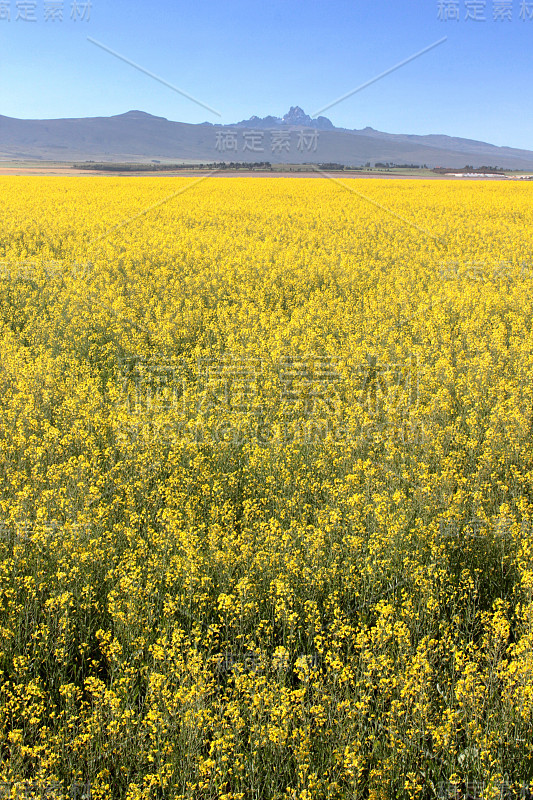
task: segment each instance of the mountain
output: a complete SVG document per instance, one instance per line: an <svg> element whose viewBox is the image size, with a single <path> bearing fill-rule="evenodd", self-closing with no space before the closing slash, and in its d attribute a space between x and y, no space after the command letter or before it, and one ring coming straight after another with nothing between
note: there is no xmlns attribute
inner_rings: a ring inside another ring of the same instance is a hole
<svg viewBox="0 0 533 800"><path fill-rule="evenodd" d="M241 121L230 127L243 127L251 129L267 129L279 127L306 128L321 130L335 130L334 125L328 118L320 116L314 119L309 116L298 106L293 106L283 118L269 116L262 118L257 116L253 116L247 120Z"/></svg>
<svg viewBox="0 0 533 800"><path fill-rule="evenodd" d="M252 162L269 161L273 163L341 163L351 167L380 162L461 168L468 164L474 167L489 166L526 170L533 169L533 151L497 146L484 142L436 134L425 135L391 134L368 127L353 130L336 128L327 117L310 118L299 106L294 106L282 117L254 117L229 125L204 123L196 125L176 122L138 110L109 117L40 120L18 119L0 115L0 160L18 160L144 162L155 160L178 162Z"/></svg>

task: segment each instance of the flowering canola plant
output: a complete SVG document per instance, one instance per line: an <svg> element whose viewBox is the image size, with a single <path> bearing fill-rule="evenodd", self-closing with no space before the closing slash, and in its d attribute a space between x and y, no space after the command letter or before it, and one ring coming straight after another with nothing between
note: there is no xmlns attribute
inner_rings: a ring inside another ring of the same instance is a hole
<svg viewBox="0 0 533 800"><path fill-rule="evenodd" d="M469 783L483 784L483 797L499 797L504 779L513 791L533 778L533 307L533 187L528 183L290 179L84 178L0 178L0 797L37 796L48 786L61 798L75 781L90 786L91 798L246 800L465 797Z"/></svg>

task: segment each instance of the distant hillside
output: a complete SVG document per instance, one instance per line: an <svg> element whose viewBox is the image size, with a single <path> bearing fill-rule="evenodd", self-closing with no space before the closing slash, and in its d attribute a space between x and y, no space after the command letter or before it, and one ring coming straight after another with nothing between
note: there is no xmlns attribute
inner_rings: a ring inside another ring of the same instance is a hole
<svg viewBox="0 0 533 800"><path fill-rule="evenodd" d="M527 170L533 169L533 151L499 147L483 142L440 135L425 135L390 134L367 127L361 130L336 129L330 120L324 117L313 119L296 105L283 117L254 117L231 125L191 124L175 122L140 111L131 111L116 116L74 119L26 120L0 116L0 158L18 160L145 162L152 160L171 160L175 162L211 162L334 163L357 166L379 162L461 168L468 164L474 167L489 166Z"/></svg>

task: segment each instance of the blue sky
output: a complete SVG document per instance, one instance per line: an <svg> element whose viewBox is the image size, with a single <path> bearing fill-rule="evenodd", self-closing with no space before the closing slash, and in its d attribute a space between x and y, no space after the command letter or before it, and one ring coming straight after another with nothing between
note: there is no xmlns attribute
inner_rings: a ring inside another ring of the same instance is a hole
<svg viewBox="0 0 533 800"><path fill-rule="evenodd" d="M291 105L300 105L310 114L445 36L447 41L376 83L324 112L337 125L352 128L369 126L394 133L443 133L484 140L496 144L533 149L533 0L488 0L477 3L485 20L465 19L475 11L472 0L445 1L449 14L456 5L460 19L439 20L439 0L266 0L205 0L149 3L136 0L93 0L89 15L80 0L77 20L71 19L72 0L63 1L63 20L45 21L45 9L58 11L61 0L0 0L0 114L23 118L47 118L110 115L137 109L183 122L234 122L250 116L283 115ZM89 42L90 36L220 112L220 118ZM25 14L36 17L36 22L15 18Z"/></svg>

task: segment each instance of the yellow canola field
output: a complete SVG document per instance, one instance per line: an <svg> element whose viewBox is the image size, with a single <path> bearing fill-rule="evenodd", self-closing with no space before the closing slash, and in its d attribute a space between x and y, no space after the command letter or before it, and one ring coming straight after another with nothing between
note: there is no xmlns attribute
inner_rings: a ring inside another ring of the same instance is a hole
<svg viewBox="0 0 533 800"><path fill-rule="evenodd" d="M533 235L533 186L527 183L300 179L84 178L0 178L0 797L69 797L79 785L95 800L282 800L362 798L502 797L507 784L515 797L533 777Z"/></svg>

